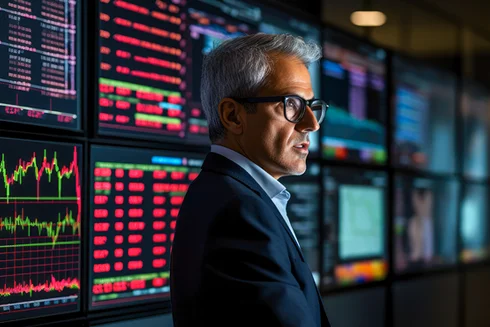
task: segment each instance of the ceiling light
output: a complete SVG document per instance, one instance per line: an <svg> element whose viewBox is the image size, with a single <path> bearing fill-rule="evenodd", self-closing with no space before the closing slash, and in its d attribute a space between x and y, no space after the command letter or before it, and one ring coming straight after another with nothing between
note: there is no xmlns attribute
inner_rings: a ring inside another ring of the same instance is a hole
<svg viewBox="0 0 490 327"><path fill-rule="evenodd" d="M375 27L382 26L386 21L386 16L383 12L377 11L354 11L350 17L351 21L354 25L366 27L367 26L371 27Z"/></svg>

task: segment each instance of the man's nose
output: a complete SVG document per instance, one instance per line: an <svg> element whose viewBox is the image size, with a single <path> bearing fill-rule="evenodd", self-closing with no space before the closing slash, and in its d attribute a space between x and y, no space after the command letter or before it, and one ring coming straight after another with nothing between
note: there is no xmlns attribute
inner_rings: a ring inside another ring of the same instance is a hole
<svg viewBox="0 0 490 327"><path fill-rule="evenodd" d="M307 106L305 112L305 113L301 121L296 124L296 128L301 132L313 132L317 131L320 127L320 126L312 110L309 106Z"/></svg>

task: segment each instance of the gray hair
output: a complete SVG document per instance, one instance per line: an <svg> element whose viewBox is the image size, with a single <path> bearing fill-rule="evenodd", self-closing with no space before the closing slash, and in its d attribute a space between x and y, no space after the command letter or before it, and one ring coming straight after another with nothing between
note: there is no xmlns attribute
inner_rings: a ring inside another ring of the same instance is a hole
<svg viewBox="0 0 490 327"><path fill-rule="evenodd" d="M226 131L221 122L218 111L218 105L223 98L230 97L254 97L265 84L272 70L271 54L281 54L296 57L307 66L321 58L321 47L317 44L289 34L272 34L259 33L226 40L204 57L202 69L201 86L201 100L204 112L208 122L210 141L214 142L224 138ZM253 112L254 108L249 106L246 111Z"/></svg>

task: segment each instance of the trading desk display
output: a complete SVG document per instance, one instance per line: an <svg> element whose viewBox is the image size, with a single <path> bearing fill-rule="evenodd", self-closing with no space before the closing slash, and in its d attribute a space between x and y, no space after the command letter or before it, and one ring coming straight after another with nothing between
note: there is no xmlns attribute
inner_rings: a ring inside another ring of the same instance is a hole
<svg viewBox="0 0 490 327"><path fill-rule="evenodd" d="M488 186L480 184L475 184L469 183L464 186L464 194L461 206L460 236L462 246L460 256L463 262L468 263L482 261L490 259L490 209L489 205L490 193Z"/></svg>
<svg viewBox="0 0 490 327"><path fill-rule="evenodd" d="M80 156L81 150L79 146L67 144L16 140L0 138L0 175L1 181L0 193L0 321L23 319L76 311L79 307L80 283L81 199L82 201Z"/></svg>
<svg viewBox="0 0 490 327"><path fill-rule="evenodd" d="M203 158L189 157L177 154L166 154L161 151L93 146L91 151L92 173L91 243L90 268L90 309L98 309L169 297L169 264L171 245L179 209L189 185L199 174Z"/></svg>
<svg viewBox="0 0 490 327"><path fill-rule="evenodd" d="M319 240L319 230L320 206L318 200L321 196L319 174L320 176L320 167L316 164L310 164L305 174L301 176L290 176L279 180L286 188L290 192L291 196L287 206L287 214L306 260L309 265L316 283L319 284L320 278L319 250L320 245Z"/></svg>
<svg viewBox="0 0 490 327"><path fill-rule="evenodd" d="M322 154L323 158L345 161L383 164L387 161L386 142L386 122L387 110L386 75L386 52L382 49L373 47L334 31L326 29L324 33L322 68L322 79L323 97L328 101L330 106L321 130L322 136Z"/></svg>
<svg viewBox="0 0 490 327"><path fill-rule="evenodd" d="M158 0L142 3L138 1L100 0L100 39L99 104L99 133L151 139L159 137L169 141L197 144L209 144L207 124L200 101L200 86L202 57L223 40L261 31L288 31L294 34L311 36L319 41L319 29L296 20L284 19L287 26L277 27L276 21L264 23L264 19L273 19L273 16L266 16L265 10L248 2L199 0L183 1L164 1ZM318 143L312 136L312 154ZM314 77L314 89L319 89L318 78Z"/></svg>
<svg viewBox="0 0 490 327"><path fill-rule="evenodd" d="M382 172L337 168L324 168L324 185L325 191L323 229L324 237L323 252L323 270L322 285L328 288L369 282L385 279L388 270L386 244L386 189L387 179L386 174Z"/></svg>
<svg viewBox="0 0 490 327"><path fill-rule="evenodd" d="M482 85L468 81L464 81L463 90L461 97L461 109L463 120L464 131L463 144L464 154L462 158L464 166L464 172L465 176L473 178L485 178L490 176L490 91Z"/></svg>
<svg viewBox="0 0 490 327"><path fill-rule="evenodd" d="M78 53L79 49L78 12L79 1L73 0L5 0L0 3L0 61L2 65L0 72L0 120L76 129L80 128L80 113L78 97L79 75Z"/></svg>
<svg viewBox="0 0 490 327"><path fill-rule="evenodd" d="M398 166L427 170L439 173L453 173L455 169L455 132L456 96L456 79L453 74L426 67L394 56L393 61L394 91L394 138L393 163Z"/></svg>
<svg viewBox="0 0 490 327"><path fill-rule="evenodd" d="M457 233L459 186L458 182L450 179L438 180L423 178L413 178L408 176L398 175L395 181L395 211L393 236L394 240L394 267L397 273L408 272L417 272L457 264Z"/></svg>

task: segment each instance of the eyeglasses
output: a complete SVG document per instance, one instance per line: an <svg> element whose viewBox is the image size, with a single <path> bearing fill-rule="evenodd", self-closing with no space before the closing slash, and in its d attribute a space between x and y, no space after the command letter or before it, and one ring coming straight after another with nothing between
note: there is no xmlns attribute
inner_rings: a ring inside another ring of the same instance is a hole
<svg viewBox="0 0 490 327"><path fill-rule="evenodd" d="M326 102L320 99L315 99L307 100L297 95L286 95L284 96L258 97L246 98L231 98L240 103L256 103L277 102L282 101L284 106L284 116L289 122L296 123L300 122L303 119L307 105L311 109L319 125L323 122L327 110L329 106Z"/></svg>

